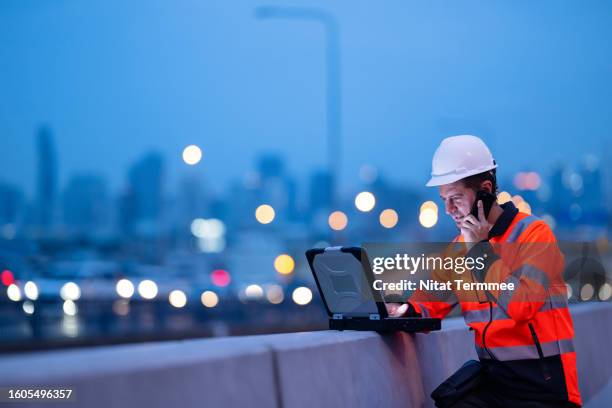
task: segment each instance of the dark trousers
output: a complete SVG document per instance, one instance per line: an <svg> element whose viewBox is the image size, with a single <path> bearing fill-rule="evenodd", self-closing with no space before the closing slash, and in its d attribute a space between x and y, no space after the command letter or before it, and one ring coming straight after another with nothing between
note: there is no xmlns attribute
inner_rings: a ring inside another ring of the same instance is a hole
<svg viewBox="0 0 612 408"><path fill-rule="evenodd" d="M450 408L565 408L575 408L579 406L570 402L548 401L533 401L521 399L499 393L494 387L487 386L486 383L472 391Z"/></svg>

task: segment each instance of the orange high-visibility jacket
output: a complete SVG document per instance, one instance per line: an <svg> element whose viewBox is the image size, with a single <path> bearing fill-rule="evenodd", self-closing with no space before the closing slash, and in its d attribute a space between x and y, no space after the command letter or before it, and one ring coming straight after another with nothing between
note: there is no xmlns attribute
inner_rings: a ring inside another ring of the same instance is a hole
<svg viewBox="0 0 612 408"><path fill-rule="evenodd" d="M576 355L573 344L574 330L567 299L567 288L562 277L564 266L563 255L559 250L553 233L547 224L535 216L519 212L511 202L502 206L504 212L491 231L488 243L478 244L466 255L471 256L484 256L487 261L486 269L480 279L472 274L466 274L460 278L465 281L514 283L514 291L483 292L473 293L454 290L443 299L439 293L416 291L408 301L421 316L444 318L456 304L460 305L466 324L474 331L476 351L482 363L489 368L489 377L500 385L500 389L505 389L525 399L542 399L566 401L581 405L576 366ZM459 243L464 241L460 235L454 242Z"/></svg>

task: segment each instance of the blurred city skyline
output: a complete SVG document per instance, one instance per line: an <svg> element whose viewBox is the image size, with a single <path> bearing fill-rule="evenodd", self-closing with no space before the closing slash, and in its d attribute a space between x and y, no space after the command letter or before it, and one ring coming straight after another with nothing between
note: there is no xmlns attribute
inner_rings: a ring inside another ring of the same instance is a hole
<svg viewBox="0 0 612 408"><path fill-rule="evenodd" d="M133 161L123 176L122 186L114 191L109 185L107 175L99 172L74 172L63 187L59 184L58 174L62 164L51 127L42 126L35 135L37 158L36 165L35 196L27 197L23 187L0 181L0 235L9 240L18 235L22 239L56 239L60 241L74 237L84 237L109 239L178 237L180 247L189 243L183 237L200 238L192 226L200 220L213 219L222 224L223 235L256 229L286 239L295 233L261 227L273 221L282 228L299 228L301 238L318 237L319 241L356 244L374 239L450 239L453 229L447 216L438 216L438 203L444 212L436 189L424 189L395 182L375 166L363 165L359 170L356 184L352 189L340 188L334 200L335 180L329 169L312 169L304 182L288 170L287 158L278 153L264 152L257 155L243 176L232 181L222 194L209 189L209 182L198 169L203 159L201 147L194 145L185 146L181 156L182 163L193 170L184 173L172 190L167 179L167 154L157 150L146 151ZM609 226L610 202L606 197L606 165L593 153L582 157L577 166L561 161L551 165L544 172L522 171L512 174L498 173L498 202L512 201L524 212L534 212L546 220L565 239L570 239L582 225L589 229L582 232L581 239L595 239L605 235ZM423 211L430 206L433 210L432 218L423 220ZM206 250L199 241L199 250L206 252L223 252L225 245L224 241L221 249ZM385 229L398 231L393 236L381 234ZM439 222L442 227L427 231Z"/></svg>
<svg viewBox="0 0 612 408"><path fill-rule="evenodd" d="M304 183L312 170L326 168L325 111L325 39L321 27L312 22L280 20L263 22L255 17L255 8L268 3L251 1L171 4L163 1L137 3L108 2L87 4L64 0L60 1L7 1L0 5L0 59L4 73L0 78L4 98L0 99L0 149L6 152L0 166L1 180L18 185L30 196L34 196L36 152L33 135L44 124L53 131L61 164L58 169L59 186L64 189L73 173L103 173L113 191L123 188L128 168L146 151L157 150L165 153L168 185L172 187L189 171L179 157L185 145L198 144L205 154L198 168L210 189L222 194L234 180L243 178L261 153L274 152L286 158L288 171ZM442 137L471 132L489 143L504 176L524 170L546 171L557 160L576 167L584 155L595 154L606 166L610 161L609 131L611 120L605 101L612 90L609 74L612 58L607 17L612 5L599 1L585 7L571 2L547 1L536 3L465 3L459 5L389 2L375 8L365 2L296 2L289 6L317 7L334 15L340 29L342 144L341 190L356 188L360 166L373 165L393 181L422 189L429 173L431 156Z"/></svg>

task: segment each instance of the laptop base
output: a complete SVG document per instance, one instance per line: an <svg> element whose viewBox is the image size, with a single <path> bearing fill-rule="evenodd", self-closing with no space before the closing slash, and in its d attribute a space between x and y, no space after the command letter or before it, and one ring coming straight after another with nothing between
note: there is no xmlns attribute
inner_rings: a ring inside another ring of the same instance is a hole
<svg viewBox="0 0 612 408"><path fill-rule="evenodd" d="M406 317L404 318L389 318L378 320L373 320L362 318L329 319L329 328L333 330L346 330L369 331L385 332L390 331L402 331L411 333L416 332L441 330L441 319L435 318Z"/></svg>

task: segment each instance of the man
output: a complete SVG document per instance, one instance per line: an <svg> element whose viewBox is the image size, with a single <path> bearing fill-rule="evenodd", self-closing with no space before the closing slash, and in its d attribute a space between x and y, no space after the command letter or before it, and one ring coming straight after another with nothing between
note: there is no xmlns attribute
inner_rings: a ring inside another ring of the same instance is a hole
<svg viewBox="0 0 612 408"><path fill-rule="evenodd" d="M515 290L472 294L454 290L451 297L440 300L439 295L416 291L405 304L387 304L390 316L416 315L443 318L459 303L467 325L474 331L476 348L481 364L481 383L452 405L452 407L575 407L581 405L576 368L576 357L573 346L574 328L567 303L566 288L562 278L563 260L552 231L541 219L521 212L510 202L500 205L494 202L486 216L482 200L476 202L478 217L471 214L478 191L493 194L497 193L496 164L489 150L482 140L474 136L462 135L444 139L434 154L432 165L432 177L426 186L437 186L447 214L452 218L460 232L453 242L462 247L464 256L485 256L485 269L469 275L474 282L512 282ZM446 276L436 276L440 280L447 280Z"/></svg>

